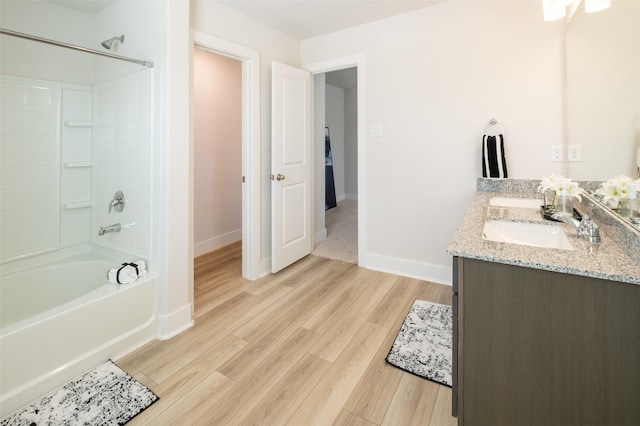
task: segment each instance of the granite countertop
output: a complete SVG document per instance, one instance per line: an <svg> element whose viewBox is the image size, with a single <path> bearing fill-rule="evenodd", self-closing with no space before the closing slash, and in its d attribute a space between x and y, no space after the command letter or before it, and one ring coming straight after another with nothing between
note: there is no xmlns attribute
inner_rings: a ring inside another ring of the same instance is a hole
<svg viewBox="0 0 640 426"><path fill-rule="evenodd" d="M448 248L448 253L457 256L533 268L635 284L640 284L640 262L627 252L638 249L620 244L620 239L615 230L604 224L600 227L601 243L592 245L582 238L578 238L576 230L568 224L550 221L543 218L540 210L523 208L497 207L488 205L490 198L497 196L509 196L529 198L539 197L541 194L527 193L501 193L480 191L475 196L467 210ZM564 250L503 243L485 240L482 237L484 222L493 219L497 219L510 221L551 224L563 227L576 250ZM583 213L591 213L593 206L580 204L575 207ZM597 225L602 224L596 219Z"/></svg>

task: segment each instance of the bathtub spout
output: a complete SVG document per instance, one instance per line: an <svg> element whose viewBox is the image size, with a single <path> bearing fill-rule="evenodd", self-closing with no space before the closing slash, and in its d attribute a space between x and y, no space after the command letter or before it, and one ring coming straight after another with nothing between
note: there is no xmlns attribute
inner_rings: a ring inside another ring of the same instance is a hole
<svg viewBox="0 0 640 426"><path fill-rule="evenodd" d="M101 236L107 233L118 232L122 231L121 230L121 226L120 222L115 224L104 227L100 227L98 234L99 235Z"/></svg>

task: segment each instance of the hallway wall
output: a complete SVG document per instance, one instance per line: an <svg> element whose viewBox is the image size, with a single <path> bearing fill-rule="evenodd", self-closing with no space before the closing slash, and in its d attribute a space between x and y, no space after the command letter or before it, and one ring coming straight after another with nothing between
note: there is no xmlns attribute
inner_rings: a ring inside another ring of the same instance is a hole
<svg viewBox="0 0 640 426"><path fill-rule="evenodd" d="M336 197L338 202L347 199L357 199L357 109L356 88L343 88L328 84L325 88L326 92L326 103L325 124L330 128L332 154L333 154Z"/></svg>
<svg viewBox="0 0 640 426"><path fill-rule="evenodd" d="M326 98L325 111L325 126L329 128L330 136L330 144L332 153L333 167L333 172L335 184L335 194L338 202L345 200L345 104L344 89L326 84L325 89Z"/></svg>
<svg viewBox="0 0 640 426"><path fill-rule="evenodd" d="M242 73L242 64L238 61L200 49L194 49L194 56L194 217L194 255L197 256L241 239L242 217Z"/></svg>

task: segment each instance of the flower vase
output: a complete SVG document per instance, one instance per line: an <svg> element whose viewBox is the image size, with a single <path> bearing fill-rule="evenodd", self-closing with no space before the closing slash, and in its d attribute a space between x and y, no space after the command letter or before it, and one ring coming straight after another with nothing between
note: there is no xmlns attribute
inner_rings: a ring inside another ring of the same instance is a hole
<svg viewBox="0 0 640 426"><path fill-rule="evenodd" d="M554 203L555 205L556 213L560 215L568 216L573 217L573 201L574 197L567 195L556 195Z"/></svg>

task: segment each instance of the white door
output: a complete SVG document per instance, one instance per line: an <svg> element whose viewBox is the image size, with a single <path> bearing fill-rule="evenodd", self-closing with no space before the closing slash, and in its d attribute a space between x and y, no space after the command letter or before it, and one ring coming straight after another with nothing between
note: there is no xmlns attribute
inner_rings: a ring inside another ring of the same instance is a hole
<svg viewBox="0 0 640 426"><path fill-rule="evenodd" d="M310 253L312 248L311 201L312 194L311 175L312 170L311 157L311 77L309 72L280 63L274 62L272 68L272 197L272 272L279 271Z"/></svg>

